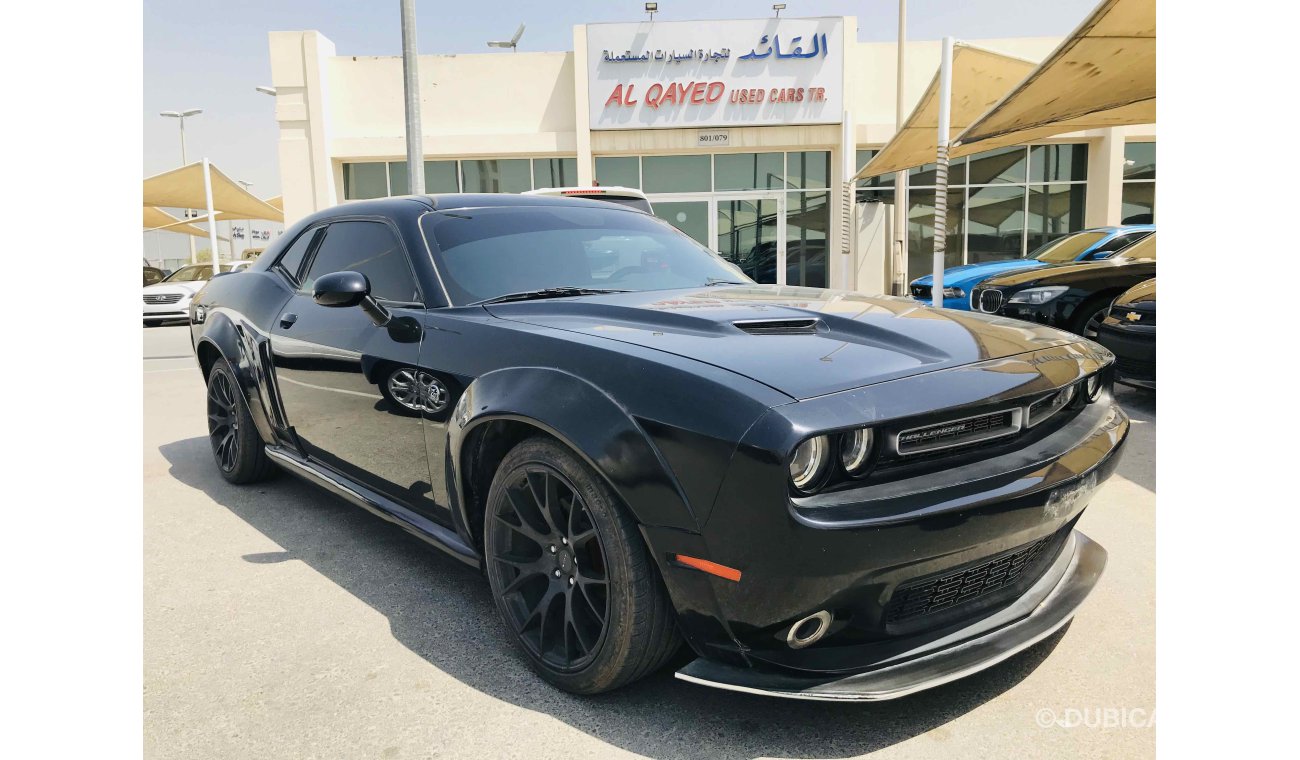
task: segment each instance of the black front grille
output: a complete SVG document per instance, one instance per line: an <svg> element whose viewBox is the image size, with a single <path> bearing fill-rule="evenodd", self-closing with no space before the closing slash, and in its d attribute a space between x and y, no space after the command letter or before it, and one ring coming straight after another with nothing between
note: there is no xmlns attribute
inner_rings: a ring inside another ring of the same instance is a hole
<svg viewBox="0 0 1300 760"><path fill-rule="evenodd" d="M905 430L898 434L896 448L898 454L903 455L953 447L1012 434L1019 430L1018 410L1007 410Z"/></svg>
<svg viewBox="0 0 1300 760"><path fill-rule="evenodd" d="M144 303L153 305L172 304L179 302L182 297L181 294L144 294L143 299Z"/></svg>
<svg viewBox="0 0 1300 760"><path fill-rule="evenodd" d="M1117 355L1115 364L1116 370L1121 376L1136 378L1156 378L1156 362L1128 358Z"/></svg>
<svg viewBox="0 0 1300 760"><path fill-rule="evenodd" d="M974 292L972 296L973 302L981 312L996 313L1001 307L1003 303L1003 295L1002 291L994 289L982 289Z"/></svg>
<svg viewBox="0 0 1300 760"><path fill-rule="evenodd" d="M913 296L918 299L927 300L931 298L932 289L931 286L917 285L912 285L910 289Z"/></svg>
<svg viewBox="0 0 1300 760"><path fill-rule="evenodd" d="M1036 565L1052 542L1054 536L1048 536L1035 542L961 569L927 580L901 587L896 591L885 609L885 620L888 625L951 608L983 597L1014 584Z"/></svg>

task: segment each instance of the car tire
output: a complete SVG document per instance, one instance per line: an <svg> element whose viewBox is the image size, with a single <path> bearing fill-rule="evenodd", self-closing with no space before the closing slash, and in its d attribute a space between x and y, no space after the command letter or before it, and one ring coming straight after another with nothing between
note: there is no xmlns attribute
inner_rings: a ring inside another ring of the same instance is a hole
<svg viewBox="0 0 1300 760"><path fill-rule="evenodd" d="M1110 307L1111 298L1102 298L1089 301L1082 304L1077 308L1071 320L1070 331L1091 340L1095 340L1097 336L1096 326L1106 315Z"/></svg>
<svg viewBox="0 0 1300 760"><path fill-rule="evenodd" d="M598 694L631 683L662 667L678 650L680 643L674 612L656 567L635 523L602 478L572 451L551 437L539 436L525 440L510 451L499 465L488 494L484 528L487 573L496 605L509 632L534 669L547 681L574 694Z"/></svg>
<svg viewBox="0 0 1300 760"><path fill-rule="evenodd" d="M222 477L230 483L239 484L252 483L267 479L277 471L264 449L264 445L250 415L246 401L229 363L224 358L217 360L209 373L207 387L208 436L215 462Z"/></svg>

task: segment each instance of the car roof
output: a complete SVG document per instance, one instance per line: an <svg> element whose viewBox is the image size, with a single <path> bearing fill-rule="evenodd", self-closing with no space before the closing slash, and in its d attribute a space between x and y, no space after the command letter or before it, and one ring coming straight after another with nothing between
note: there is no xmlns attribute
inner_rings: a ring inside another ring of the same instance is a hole
<svg viewBox="0 0 1300 760"><path fill-rule="evenodd" d="M626 210L631 213L641 213L634 209L622 207L603 201L565 196L539 195L527 195L508 193L456 193L450 194L410 195L367 200L348 201L317 213L313 218L322 218L352 214L411 212L413 204L427 209L441 211L470 208L538 207L557 206L582 207L609 210Z"/></svg>

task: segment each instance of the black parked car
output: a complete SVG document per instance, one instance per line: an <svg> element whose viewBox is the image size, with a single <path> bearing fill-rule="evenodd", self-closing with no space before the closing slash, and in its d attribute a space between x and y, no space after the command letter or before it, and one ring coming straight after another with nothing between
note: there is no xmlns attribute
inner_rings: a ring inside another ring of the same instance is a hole
<svg viewBox="0 0 1300 760"><path fill-rule="evenodd" d="M975 310L1053 326L1090 338L1097 337L1097 328L1109 310L1111 303L1120 293L1156 275L1156 234L1152 233L1111 258L1099 261L1083 262L1046 267L997 276L981 281L971 294L971 304Z"/></svg>
<svg viewBox="0 0 1300 760"><path fill-rule="evenodd" d="M1156 377L1156 279L1152 278L1137 285L1117 297L1099 326L1096 340L1116 354L1115 381L1127 385L1155 390Z"/></svg>
<svg viewBox="0 0 1300 760"><path fill-rule="evenodd" d="M1092 493L1114 470L1130 424L1110 396L1112 354L1064 332L968 313L935 312L906 299L753 284L719 257L653 216L595 201L512 195L446 195L354 202L318 213L295 225L241 276L212 279L190 305L193 345L206 382L210 438L216 464L230 483L251 483L281 467L369 510L485 573L501 616L526 658L544 678L573 693L605 692L656 670L685 642L697 656L678 676L718 687L814 699L884 699L909 693L985 668L1046 637L1069 621L1102 572L1106 552L1074 529Z"/></svg>

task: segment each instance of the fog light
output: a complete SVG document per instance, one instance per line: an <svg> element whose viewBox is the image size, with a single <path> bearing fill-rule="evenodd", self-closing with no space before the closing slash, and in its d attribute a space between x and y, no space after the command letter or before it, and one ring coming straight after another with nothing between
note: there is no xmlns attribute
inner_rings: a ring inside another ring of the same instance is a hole
<svg viewBox="0 0 1300 760"><path fill-rule="evenodd" d="M871 453L874 437L871 428L860 428L843 434L840 441L840 453L841 463L848 474L853 475L858 475L865 471Z"/></svg>
<svg viewBox="0 0 1300 760"><path fill-rule="evenodd" d="M789 463L790 481L796 489L802 492L809 492L816 486L825 470L828 457L829 443L826 436L818 436L805 441L796 448Z"/></svg>

